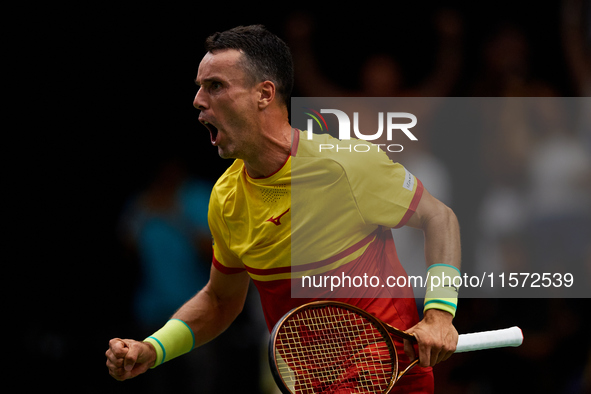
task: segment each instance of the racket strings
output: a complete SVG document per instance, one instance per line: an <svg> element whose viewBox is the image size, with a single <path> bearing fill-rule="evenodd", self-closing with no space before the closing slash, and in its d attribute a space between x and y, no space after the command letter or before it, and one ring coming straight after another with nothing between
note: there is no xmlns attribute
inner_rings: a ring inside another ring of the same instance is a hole
<svg viewBox="0 0 591 394"><path fill-rule="evenodd" d="M341 389L359 393L370 392L380 392L386 390L393 376L396 360L386 336L364 317L346 309L332 307L305 309L290 317L279 330L276 341L277 365L279 373L294 393L338 393Z"/></svg>

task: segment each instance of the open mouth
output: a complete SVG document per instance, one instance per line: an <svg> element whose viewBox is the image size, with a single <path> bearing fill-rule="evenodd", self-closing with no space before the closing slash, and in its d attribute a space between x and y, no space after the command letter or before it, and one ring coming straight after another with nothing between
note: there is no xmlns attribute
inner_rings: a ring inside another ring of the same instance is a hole
<svg viewBox="0 0 591 394"><path fill-rule="evenodd" d="M210 122L202 120L202 124L209 130L210 134L211 144L216 145L218 133L218 128Z"/></svg>

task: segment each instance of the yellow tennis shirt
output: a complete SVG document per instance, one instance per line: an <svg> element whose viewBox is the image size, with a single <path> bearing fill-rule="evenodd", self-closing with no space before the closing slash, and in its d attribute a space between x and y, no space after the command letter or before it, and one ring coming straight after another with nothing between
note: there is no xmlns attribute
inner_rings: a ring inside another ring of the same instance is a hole
<svg viewBox="0 0 591 394"><path fill-rule="evenodd" d="M374 145L360 140L340 141L328 135L315 135L309 140L306 133L295 129L291 153L285 163L276 173L264 178L253 178L248 175L242 160L236 160L218 180L212 192L209 209L209 224L213 236L214 266L225 275L247 270L258 290L269 329L290 309L314 299L334 298L359 306L395 326L404 329L416 324L418 316L411 288L399 289L381 286L389 275L406 275L397 257L390 229L404 225L416 209L423 191L422 184L400 164L394 163ZM304 276L322 279L326 277L358 278L367 277L361 286L358 281L336 289L324 280L324 286L308 285L320 282L303 281ZM363 143L371 148L367 151L356 151L351 145ZM380 279L380 285L367 283L367 278L374 276Z"/></svg>

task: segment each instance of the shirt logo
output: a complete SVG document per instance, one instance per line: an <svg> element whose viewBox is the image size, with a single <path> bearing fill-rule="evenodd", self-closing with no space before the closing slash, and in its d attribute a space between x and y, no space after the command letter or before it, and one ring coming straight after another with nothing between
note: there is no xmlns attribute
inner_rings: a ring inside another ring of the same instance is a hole
<svg viewBox="0 0 591 394"><path fill-rule="evenodd" d="M405 168L405 177L403 183L403 187L408 190L412 192L414 185L415 181L415 177Z"/></svg>
<svg viewBox="0 0 591 394"><path fill-rule="evenodd" d="M281 225L280 219L288 212L289 212L290 208L288 208L288 209L277 217L275 219L273 216L270 218L266 220L266 222L270 222L276 225L277 226Z"/></svg>

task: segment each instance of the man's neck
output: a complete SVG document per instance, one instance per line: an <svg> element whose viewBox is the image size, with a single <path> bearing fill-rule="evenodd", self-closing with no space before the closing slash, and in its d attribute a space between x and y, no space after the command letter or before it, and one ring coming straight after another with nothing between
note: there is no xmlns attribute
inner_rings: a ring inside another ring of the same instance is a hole
<svg viewBox="0 0 591 394"><path fill-rule="evenodd" d="M252 154L249 158L243 159L248 175L253 178L258 178L267 177L278 171L285 163L290 155L292 140L292 128L287 122L275 132L266 136L260 147L257 147L257 151Z"/></svg>

